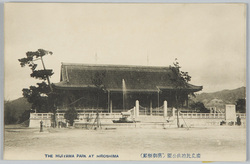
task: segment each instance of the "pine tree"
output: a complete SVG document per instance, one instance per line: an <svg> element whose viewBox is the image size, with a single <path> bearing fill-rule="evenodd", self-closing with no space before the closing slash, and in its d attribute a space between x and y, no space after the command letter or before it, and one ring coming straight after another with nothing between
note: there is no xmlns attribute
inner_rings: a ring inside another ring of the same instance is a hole
<svg viewBox="0 0 250 164"><path fill-rule="evenodd" d="M43 57L46 55L50 55L54 54L50 51L45 50L41 49L36 50L38 51L29 51L26 53L26 57L17 60L20 62L21 67L23 67L28 66L31 70L31 72L30 77L38 79L43 81L41 83L37 83L37 86L30 86L29 88L25 88L21 91L23 91L23 95L26 99L27 97L28 102L32 104L32 109L34 109L38 112L51 112L55 113L53 119L55 123L56 115L56 108L58 101L57 102L58 97L57 93L53 92L53 86L50 81L50 77L54 74L52 69L46 69L44 64ZM38 70L37 68L38 64L34 63L40 59L43 69Z"/></svg>
<svg viewBox="0 0 250 164"><path fill-rule="evenodd" d="M184 72L179 69L181 68L179 64L179 63L176 58L175 61L173 64L175 66L170 66L171 71L172 69L172 74L168 75L170 76L170 80L175 90L175 107L177 110L177 124L178 128L180 127L179 122L179 109L181 105L181 101L183 98L183 89L188 88L188 83L191 79L191 76L188 75L188 72Z"/></svg>

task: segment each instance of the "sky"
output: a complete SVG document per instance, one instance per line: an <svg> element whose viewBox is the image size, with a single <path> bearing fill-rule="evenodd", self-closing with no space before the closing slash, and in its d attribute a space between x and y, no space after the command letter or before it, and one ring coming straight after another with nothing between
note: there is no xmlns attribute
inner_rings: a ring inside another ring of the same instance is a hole
<svg viewBox="0 0 250 164"><path fill-rule="evenodd" d="M27 67L21 67L17 59L25 57L27 51L36 51L41 48L47 50L52 51L54 55L49 55L44 57L46 68L53 69L54 73L51 80L54 84L60 81L60 67L62 62L71 63L104 64L158 66L167 66L172 65L176 58L181 66L181 70L188 72L192 79L189 83L200 86L204 86L202 92L213 92L228 89L234 89L239 87L246 86L246 5L240 4L144 4L86 3L56 3L6 3L4 7L5 12L4 19L4 78L5 82L4 87L4 96L5 100L12 100L22 96L22 89L36 84L39 80L32 79L30 76L31 70ZM36 61L39 66L41 67L41 61Z"/></svg>

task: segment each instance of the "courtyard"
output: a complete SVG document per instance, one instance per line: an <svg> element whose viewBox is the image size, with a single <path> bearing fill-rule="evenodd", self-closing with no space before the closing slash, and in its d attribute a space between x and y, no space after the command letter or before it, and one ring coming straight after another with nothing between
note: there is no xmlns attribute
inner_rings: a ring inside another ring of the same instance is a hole
<svg viewBox="0 0 250 164"><path fill-rule="evenodd" d="M165 129L161 128L120 128L105 130L105 128L98 130L90 130L78 128L45 128L43 132L39 132L39 128L32 128L22 127L18 125L5 126L4 143L4 159L9 160L164 160L169 161L173 160L184 161L244 161L246 158L246 128L237 126L203 127L191 128L188 130L184 128L169 128Z"/></svg>

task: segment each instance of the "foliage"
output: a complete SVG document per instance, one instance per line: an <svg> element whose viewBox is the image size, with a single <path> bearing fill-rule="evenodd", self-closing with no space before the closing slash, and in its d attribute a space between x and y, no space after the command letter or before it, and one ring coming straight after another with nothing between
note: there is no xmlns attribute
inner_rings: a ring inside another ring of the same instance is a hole
<svg viewBox="0 0 250 164"><path fill-rule="evenodd" d="M4 101L4 123L7 124L15 124L17 122L18 118L14 116L14 112L12 108L11 107L10 102L6 101Z"/></svg>
<svg viewBox="0 0 250 164"><path fill-rule="evenodd" d="M57 100L58 98L58 94L54 92L53 91L53 85L50 84L50 80L49 78L53 75L53 71L50 69L46 69L43 60L43 56L50 54L50 55L54 54L50 51L45 50L41 49L36 50L38 51L29 51L26 53L26 57L17 60L20 62L21 67L28 65L29 68L30 66L31 72L30 76L34 78L42 80L42 82L37 84L36 86L30 86L29 88L25 88L21 91L23 91L23 95L26 99L27 97L28 102L32 104L32 109L36 109L38 113L39 112L51 112L55 113L56 111L56 106L58 102ZM42 62L43 69L39 70L37 70L37 66L39 66L34 62L38 60ZM47 79L47 84L46 82Z"/></svg>
<svg viewBox="0 0 250 164"><path fill-rule="evenodd" d="M18 60L20 63L21 67L25 67L23 66L28 65L32 70L33 72L36 68L37 66L38 65L34 63L34 60L42 57L48 54L52 55L53 53L51 51L47 51L42 49L38 49L38 51L29 51L26 53L26 57L24 58L18 59Z"/></svg>
<svg viewBox="0 0 250 164"><path fill-rule="evenodd" d="M42 80L47 80L49 86L51 91L52 91L52 89L49 78L50 77L53 75L53 71L50 69L46 69L43 60L43 56L47 55L48 54L52 55L53 53L50 51L45 50L41 49L36 50L38 51L28 51L25 58L18 59L18 60L20 63L21 67L28 65L32 71L32 73L30 75L31 77ZM37 66L38 65L33 62L38 61L36 60L41 60L43 68L43 69L40 70L36 70Z"/></svg>
<svg viewBox="0 0 250 164"><path fill-rule="evenodd" d="M30 116L31 110L25 110L19 118L19 119L18 123L22 123L28 120L29 120Z"/></svg>
<svg viewBox="0 0 250 164"><path fill-rule="evenodd" d="M96 72L92 78L93 79L91 79L93 84L98 88L101 89L105 88L103 84L104 79L106 75L106 72L104 71L102 72Z"/></svg>
<svg viewBox="0 0 250 164"><path fill-rule="evenodd" d="M37 70L39 71L35 70L30 74L31 77L42 80L46 80L47 78L47 76L52 76L53 75L53 71L50 69L46 69L48 70Z"/></svg>
<svg viewBox="0 0 250 164"><path fill-rule="evenodd" d="M97 88L97 110L99 107L99 99L101 98L99 98L102 91L105 90L105 86L103 85L104 79L106 75L106 72L104 71L100 72L96 72L92 78L92 82Z"/></svg>
<svg viewBox="0 0 250 164"><path fill-rule="evenodd" d="M23 95L26 99L27 97L27 101L32 104L32 109L36 109L38 113L39 112L49 112L49 107L48 100L49 98L47 94L50 92L49 86L44 82L40 83L37 83L38 86L30 86L29 89L25 88L21 91L23 91Z"/></svg>
<svg viewBox="0 0 250 164"><path fill-rule="evenodd" d="M182 90L188 87L188 83L191 79L191 76L188 75L188 72L184 72L180 70L181 66L180 68L179 62L175 58L174 66L170 66L171 71L172 69L172 74L169 74L169 78L173 87L175 88L175 107L178 109L181 105L181 103L189 93L182 92L184 91Z"/></svg>
<svg viewBox="0 0 250 164"><path fill-rule="evenodd" d="M27 102L26 98L22 98L24 97L14 100L10 101L4 101L4 120L5 124L13 124L18 123L20 122L20 118L22 114L25 110L27 110L31 109L31 104Z"/></svg>
<svg viewBox="0 0 250 164"><path fill-rule="evenodd" d="M179 63L176 58L175 61L173 64L175 66L170 66L171 71L172 69L172 74L168 76L170 76L170 78L171 82L172 80L172 85L174 85L176 89L182 89L186 88L189 81L191 81L191 76L188 75L188 72L184 72L179 69L181 68L179 64Z"/></svg>
<svg viewBox="0 0 250 164"><path fill-rule="evenodd" d="M172 69L172 74L169 74L169 78L171 82L172 86L174 86L175 92L175 106L177 110L177 126L180 127L179 124L179 120L178 116L179 112L179 108L182 104L183 100L184 100L188 93L183 92L182 90L188 87L188 83L191 79L191 76L188 75L188 72L184 72L179 69L181 68L179 64L179 63L176 58L175 61L173 64L175 66L170 66L171 71Z"/></svg>
<svg viewBox="0 0 250 164"><path fill-rule="evenodd" d="M50 92L49 86L44 82L41 83L37 83L38 86L30 86L29 89L25 88L21 91L23 91L23 96L26 98L28 102L32 104L31 108L37 110L37 112L45 113L48 112L55 112L56 108L60 103L62 101L59 101L61 97L60 93Z"/></svg>
<svg viewBox="0 0 250 164"><path fill-rule="evenodd" d="M210 110L206 108L202 102L195 102L191 104L190 103L190 107L196 111L196 112L201 113L209 113L210 111Z"/></svg>
<svg viewBox="0 0 250 164"><path fill-rule="evenodd" d="M76 109L72 107L70 108L66 111L64 116L66 120L68 120L71 126L72 125L73 126L74 121L77 117L77 115L78 115L76 110L74 110Z"/></svg>
<svg viewBox="0 0 250 164"><path fill-rule="evenodd" d="M236 111L240 113L246 113L246 99L238 99L236 102Z"/></svg>

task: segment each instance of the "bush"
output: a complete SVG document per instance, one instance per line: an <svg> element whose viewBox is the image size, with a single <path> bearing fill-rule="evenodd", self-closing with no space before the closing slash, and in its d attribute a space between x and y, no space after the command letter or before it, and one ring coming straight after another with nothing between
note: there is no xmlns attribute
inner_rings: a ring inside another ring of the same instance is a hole
<svg viewBox="0 0 250 164"><path fill-rule="evenodd" d="M209 113L210 111L210 110L206 108L202 102L196 102L192 104L189 106L197 112L200 113Z"/></svg>
<svg viewBox="0 0 250 164"><path fill-rule="evenodd" d="M238 99L236 102L236 111L240 113L246 113L246 100L244 99Z"/></svg>
<svg viewBox="0 0 250 164"><path fill-rule="evenodd" d="M74 121L77 117L77 115L78 115L76 110L74 109L76 108L71 108L67 110L64 116L66 120L68 120L71 126L73 126Z"/></svg>

